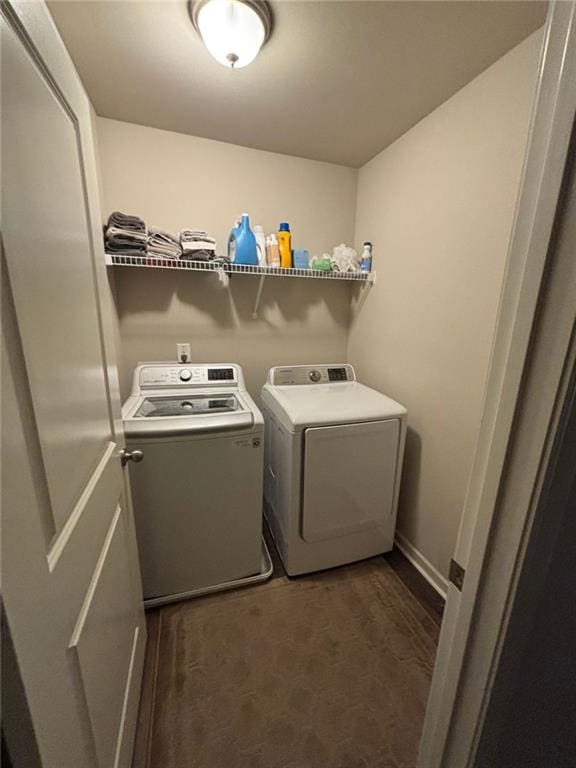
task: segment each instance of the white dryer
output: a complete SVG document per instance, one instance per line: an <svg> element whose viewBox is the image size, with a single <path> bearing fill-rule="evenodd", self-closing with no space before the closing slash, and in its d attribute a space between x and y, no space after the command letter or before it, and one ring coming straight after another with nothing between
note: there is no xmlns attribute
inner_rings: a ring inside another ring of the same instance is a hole
<svg viewBox="0 0 576 768"><path fill-rule="evenodd" d="M380 393L357 382L352 365L285 366L272 368L261 394L266 427L265 448L264 491L266 516L288 575L295 575L331 567L373 556L391 550L393 543L406 430L406 408Z"/></svg>
<svg viewBox="0 0 576 768"><path fill-rule="evenodd" d="M271 564L261 537L262 519L263 417L246 390L241 368L233 364L205 364L145 363L137 366L134 374L132 394L122 409L128 453L143 452L143 462L131 471L130 476L145 603L153 605L265 579L272 573Z"/></svg>

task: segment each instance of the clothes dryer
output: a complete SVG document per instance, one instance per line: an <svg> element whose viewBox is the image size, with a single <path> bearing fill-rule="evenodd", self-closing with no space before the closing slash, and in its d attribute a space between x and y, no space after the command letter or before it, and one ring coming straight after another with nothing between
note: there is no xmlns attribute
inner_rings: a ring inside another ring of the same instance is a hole
<svg viewBox="0 0 576 768"><path fill-rule="evenodd" d="M406 430L407 409L390 398L358 382L351 364L326 365L283 366L272 368L261 394L266 427L264 473L264 491L266 516L288 575L295 575L331 567L369 557L390 550L393 544Z"/></svg>

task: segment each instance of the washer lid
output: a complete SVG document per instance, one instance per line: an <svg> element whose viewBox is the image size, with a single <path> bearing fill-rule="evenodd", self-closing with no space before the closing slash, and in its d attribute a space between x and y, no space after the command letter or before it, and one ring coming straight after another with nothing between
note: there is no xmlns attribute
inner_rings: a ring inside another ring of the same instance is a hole
<svg viewBox="0 0 576 768"><path fill-rule="evenodd" d="M216 433L251 428L254 424L254 413L237 391L233 393L210 391L170 392L165 394L158 390L145 396L131 396L123 407L123 415L125 434L129 437L161 437L211 432Z"/></svg>
<svg viewBox="0 0 576 768"><path fill-rule="evenodd" d="M265 403L294 431L300 430L309 426L328 424L341 424L373 421L404 417L407 411L403 406L386 396L356 381L344 383L316 385L286 386L277 386L268 383L263 387L262 396Z"/></svg>
<svg viewBox="0 0 576 768"><path fill-rule="evenodd" d="M235 395L223 392L210 395L191 394L149 397L144 398L134 415L135 418L182 417L187 417L205 414L222 413L230 413L243 409Z"/></svg>

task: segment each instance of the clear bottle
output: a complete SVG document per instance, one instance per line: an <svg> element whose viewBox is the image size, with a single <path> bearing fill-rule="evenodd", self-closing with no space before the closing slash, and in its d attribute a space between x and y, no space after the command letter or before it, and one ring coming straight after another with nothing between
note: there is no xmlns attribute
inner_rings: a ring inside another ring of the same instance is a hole
<svg viewBox="0 0 576 768"><path fill-rule="evenodd" d="M365 272L371 272L372 266L372 243L369 241L365 241L363 244L363 251L360 262L360 271Z"/></svg>
<svg viewBox="0 0 576 768"><path fill-rule="evenodd" d="M271 234L267 239L266 251L267 261L268 266L280 268L280 252L277 238L275 234Z"/></svg>
<svg viewBox="0 0 576 768"><path fill-rule="evenodd" d="M292 253L291 234L288 222L281 222L279 228L278 239L280 254L280 267L289 269L292 268Z"/></svg>

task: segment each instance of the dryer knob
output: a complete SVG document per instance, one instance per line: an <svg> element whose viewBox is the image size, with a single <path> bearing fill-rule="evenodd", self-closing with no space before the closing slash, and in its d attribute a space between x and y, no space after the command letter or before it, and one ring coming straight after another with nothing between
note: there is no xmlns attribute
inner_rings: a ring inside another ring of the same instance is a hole
<svg viewBox="0 0 576 768"><path fill-rule="evenodd" d="M180 379L183 381L188 381L191 379L192 375L190 370L185 369L180 372Z"/></svg>
<svg viewBox="0 0 576 768"><path fill-rule="evenodd" d="M309 376L310 380L316 383L320 381L321 379L321 375L320 371L316 370L313 370L309 372Z"/></svg>

